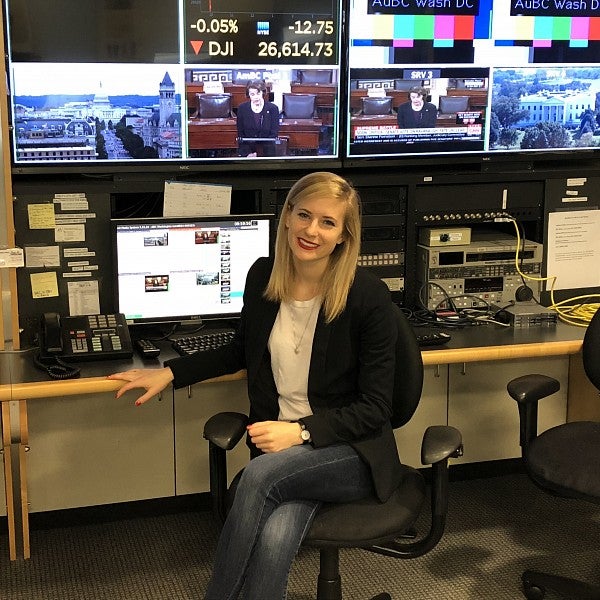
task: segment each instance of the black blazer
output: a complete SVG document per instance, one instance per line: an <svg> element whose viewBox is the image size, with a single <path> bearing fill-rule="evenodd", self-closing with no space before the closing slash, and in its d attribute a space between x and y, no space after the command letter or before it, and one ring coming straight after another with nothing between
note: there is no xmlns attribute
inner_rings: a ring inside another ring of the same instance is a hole
<svg viewBox="0 0 600 600"><path fill-rule="evenodd" d="M239 105L237 112L237 129L239 137L270 138L276 138L279 131L279 108L273 103L265 101L258 125L255 120L255 114L252 110L250 100Z"/></svg>
<svg viewBox="0 0 600 600"><path fill-rule="evenodd" d="M398 454L390 421L394 371L396 333L389 290L381 280L367 270L359 267L344 312L332 323L326 325L322 311L318 316L309 371L308 398L314 414L302 419L311 434L313 446L319 447L342 442L349 443L370 467L377 496L384 502L397 486L400 478ZM232 343L216 350L178 358L164 362L174 373L174 387L179 388L212 377L247 369L247 381L250 404L250 421L277 420L279 411L278 396L272 373L270 356L267 344L280 304L265 300L262 295L268 280L273 264L271 259L261 258L253 265L248 274L240 325ZM250 444L253 456L259 453Z"/></svg>
<svg viewBox="0 0 600 600"><path fill-rule="evenodd" d="M410 102L406 102L398 107L397 114L398 125L400 129L415 128L433 128L436 126L437 114L437 108L433 103L425 102L421 110L422 111L413 111Z"/></svg>

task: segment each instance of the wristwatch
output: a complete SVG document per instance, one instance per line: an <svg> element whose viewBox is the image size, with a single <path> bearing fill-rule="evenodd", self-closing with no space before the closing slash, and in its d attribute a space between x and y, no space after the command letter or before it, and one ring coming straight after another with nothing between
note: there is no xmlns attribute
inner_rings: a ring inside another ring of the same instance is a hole
<svg viewBox="0 0 600 600"><path fill-rule="evenodd" d="M306 427L304 423L300 421L298 421L299 424L301 428L300 436L303 441L304 444L309 443L312 441L310 432Z"/></svg>

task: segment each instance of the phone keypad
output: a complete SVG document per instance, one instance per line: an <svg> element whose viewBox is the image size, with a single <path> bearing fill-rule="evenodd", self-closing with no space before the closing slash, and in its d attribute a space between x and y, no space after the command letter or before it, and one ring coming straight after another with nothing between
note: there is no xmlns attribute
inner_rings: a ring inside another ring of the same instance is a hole
<svg viewBox="0 0 600 600"><path fill-rule="evenodd" d="M86 317L89 325L89 340L85 329L71 330L69 332L72 350L74 354L93 352L104 352L119 351L123 349L121 338L118 334L117 329L118 322L114 314L108 315L89 315Z"/></svg>
<svg viewBox="0 0 600 600"><path fill-rule="evenodd" d="M75 353L88 351L88 345L87 340L85 336L85 331L74 331L70 332L72 351Z"/></svg>

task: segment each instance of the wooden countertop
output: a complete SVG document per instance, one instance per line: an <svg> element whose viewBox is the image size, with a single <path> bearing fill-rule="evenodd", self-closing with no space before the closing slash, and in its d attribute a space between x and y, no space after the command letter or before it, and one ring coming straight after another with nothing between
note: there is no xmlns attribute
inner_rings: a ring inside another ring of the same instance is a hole
<svg viewBox="0 0 600 600"><path fill-rule="evenodd" d="M473 329L450 331L452 338L448 344L421 350L424 366L554 356L577 354L581 349L585 329L559 323L554 327L518 330L484 326ZM129 361L111 361L82 364L83 377L69 380L48 380L47 376L31 367L30 352L17 353L0 353L0 365L3 376L0 386L0 402L84 394L91 394L117 391L124 383L107 379L105 374L133 368L156 367L162 365L159 360L143 363L137 356ZM235 374L212 379L205 382L237 381L245 378L245 370ZM11 371L14 383L7 382L7 376ZM162 353L168 358L169 349Z"/></svg>
<svg viewBox="0 0 600 600"><path fill-rule="evenodd" d="M517 344L511 345L468 348L445 349L423 352L423 365L448 364L488 361L505 360L524 358L565 355L575 354L581 350L583 340L572 340L549 343Z"/></svg>

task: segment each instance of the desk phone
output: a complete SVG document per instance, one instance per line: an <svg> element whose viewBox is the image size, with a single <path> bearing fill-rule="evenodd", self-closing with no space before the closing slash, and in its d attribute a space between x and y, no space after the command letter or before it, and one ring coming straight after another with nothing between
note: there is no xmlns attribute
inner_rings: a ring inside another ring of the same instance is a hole
<svg viewBox="0 0 600 600"><path fill-rule="evenodd" d="M131 341L127 324L123 314L99 314L93 315L61 317L56 313L46 313L41 317L40 348L42 357L56 356L65 361L85 361L130 358L133 354Z"/></svg>

